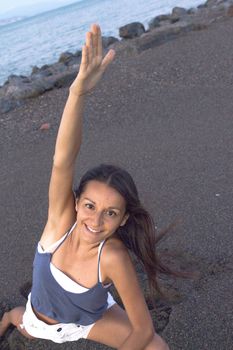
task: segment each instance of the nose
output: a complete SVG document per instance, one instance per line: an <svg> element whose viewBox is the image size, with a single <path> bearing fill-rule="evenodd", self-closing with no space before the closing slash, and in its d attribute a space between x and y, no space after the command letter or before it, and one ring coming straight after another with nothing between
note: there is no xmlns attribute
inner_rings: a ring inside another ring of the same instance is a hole
<svg viewBox="0 0 233 350"><path fill-rule="evenodd" d="M93 228L99 228L103 223L103 216L101 212L96 212L94 216L93 215L93 220L92 222Z"/></svg>

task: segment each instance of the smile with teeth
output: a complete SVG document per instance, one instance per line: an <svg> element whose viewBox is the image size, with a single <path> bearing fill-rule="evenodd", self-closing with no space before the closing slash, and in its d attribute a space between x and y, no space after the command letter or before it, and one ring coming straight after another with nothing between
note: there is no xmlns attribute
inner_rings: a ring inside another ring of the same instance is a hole
<svg viewBox="0 0 233 350"><path fill-rule="evenodd" d="M85 225L88 230L93 233L99 233L102 231L98 230L95 230L90 227L86 225Z"/></svg>

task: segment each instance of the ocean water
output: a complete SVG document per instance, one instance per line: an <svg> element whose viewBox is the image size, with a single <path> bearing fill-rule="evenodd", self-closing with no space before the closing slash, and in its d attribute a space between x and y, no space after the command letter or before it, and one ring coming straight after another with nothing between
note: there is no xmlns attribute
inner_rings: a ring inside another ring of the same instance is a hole
<svg viewBox="0 0 233 350"><path fill-rule="evenodd" d="M100 24L103 36L114 36L119 38L118 34L120 26L136 21L143 23L147 29L149 20L157 15L171 12L173 7L178 6L187 8L195 7L204 2L203 0L95 0L82 0L73 4L16 22L2 26L0 26L0 85L2 85L9 75L13 74L22 75L30 75L33 65L40 67L45 64L50 64L57 61L61 53L65 51L69 51L74 52L81 48L84 42L85 32L89 30L91 24L96 23Z"/></svg>

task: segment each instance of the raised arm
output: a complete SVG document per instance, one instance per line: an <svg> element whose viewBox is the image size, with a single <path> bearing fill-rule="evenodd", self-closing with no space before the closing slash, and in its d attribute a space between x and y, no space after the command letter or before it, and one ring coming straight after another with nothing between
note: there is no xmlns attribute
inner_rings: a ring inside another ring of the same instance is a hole
<svg viewBox="0 0 233 350"><path fill-rule="evenodd" d="M76 78L69 89L69 95L65 106L57 136L52 172L49 188L49 203L48 220L42 237L47 243L47 235L54 232L56 236L54 238L58 239L75 219L75 211L74 200L72 190L75 162L81 145L82 133L82 121L84 106L85 95L92 90L101 78L105 70L114 58L115 54L114 50L110 50L104 58L102 55L102 44L101 31L99 25L93 24L90 31L86 33L86 42L82 49L82 57L79 72Z"/></svg>

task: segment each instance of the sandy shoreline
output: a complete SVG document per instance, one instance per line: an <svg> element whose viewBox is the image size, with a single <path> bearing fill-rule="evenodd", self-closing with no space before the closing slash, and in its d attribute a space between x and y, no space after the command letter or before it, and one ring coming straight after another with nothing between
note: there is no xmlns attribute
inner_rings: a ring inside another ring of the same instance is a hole
<svg viewBox="0 0 233 350"><path fill-rule="evenodd" d="M177 261L181 268L197 268L201 273L199 281L170 281L170 289L174 296L179 291L181 295L176 301L162 307L158 316L151 310L157 330L160 325L171 350L231 350L233 321L232 314L232 247L232 210L233 202L232 177L233 173L232 156L233 144L232 59L233 55L232 34L233 18L224 15L203 30L189 32L158 46L152 46L146 50L119 50L115 61L98 88L88 97L84 125L84 140L77 170L77 178L88 168L103 161L120 164L130 171L134 177L145 205L150 209L160 227L179 217L183 221L179 228L162 244L161 249L168 249L179 255ZM1 156L0 179L1 207L0 214L2 225L0 240L1 251L0 262L0 306L4 301L14 305L25 303L19 291L20 286L31 278L31 269L34 250L46 217L47 207L47 191L55 138L59 121L68 91L67 87L50 91L34 99L30 99L22 106L0 116L0 152ZM58 349L57 345L44 341L30 342L24 341L15 330L4 344L4 349ZM93 343L81 341L78 345L78 349L108 349ZM77 349L77 344L64 344L61 349ZM49 130L39 130L43 123L50 123Z"/></svg>

